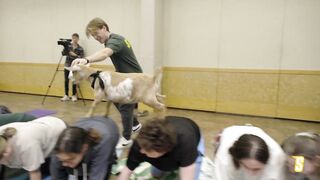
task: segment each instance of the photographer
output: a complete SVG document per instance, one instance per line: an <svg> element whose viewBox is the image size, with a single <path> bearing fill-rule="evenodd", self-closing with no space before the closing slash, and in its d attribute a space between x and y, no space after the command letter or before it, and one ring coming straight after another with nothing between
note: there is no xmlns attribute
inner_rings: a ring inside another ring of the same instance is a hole
<svg viewBox="0 0 320 180"><path fill-rule="evenodd" d="M78 58L82 58L84 55L84 51L82 47L78 44L79 40L79 36L77 33L73 33L75 34L72 34L72 39L71 44L69 41L65 41L66 46L64 46L64 50L63 50L62 54L67 56L65 63L65 67L70 67L73 60ZM64 70L65 94L61 99L61 101L66 101L70 100L69 93L69 81L68 77L69 75L69 71L65 69ZM73 101L77 101L76 90L76 86L74 83L72 86L72 95L71 100Z"/></svg>

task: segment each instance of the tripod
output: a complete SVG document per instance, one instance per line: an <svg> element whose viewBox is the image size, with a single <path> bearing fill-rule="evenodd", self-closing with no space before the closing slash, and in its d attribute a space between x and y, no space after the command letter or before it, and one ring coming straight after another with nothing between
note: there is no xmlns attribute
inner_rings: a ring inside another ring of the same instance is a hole
<svg viewBox="0 0 320 180"><path fill-rule="evenodd" d="M64 55L61 55L61 56L57 65L56 69L52 78L48 86L45 96L43 97L42 104L43 105L46 99L46 97L47 97L51 87L53 83L58 71L63 71L59 69L60 65L61 62ZM86 105L79 85L77 83L76 87L78 90L81 98L83 102L84 106Z"/></svg>

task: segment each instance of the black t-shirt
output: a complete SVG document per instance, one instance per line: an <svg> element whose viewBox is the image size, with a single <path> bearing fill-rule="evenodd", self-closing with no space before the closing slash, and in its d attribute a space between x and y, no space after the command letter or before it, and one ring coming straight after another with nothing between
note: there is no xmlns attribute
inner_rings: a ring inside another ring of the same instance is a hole
<svg viewBox="0 0 320 180"><path fill-rule="evenodd" d="M157 168L164 171L172 171L177 169L180 167L185 167L193 164L198 156L198 152L197 147L200 140L200 131L198 126L191 120L187 118L183 117L167 116L166 119L168 119L175 129L177 136L177 143L175 147L169 152L158 158L149 158L144 154L140 153L140 147L136 140L130 150L127 163L127 167L131 170L134 170L140 163L144 162L148 162Z"/></svg>
<svg viewBox="0 0 320 180"><path fill-rule="evenodd" d="M71 50L69 51L73 51L76 55L77 53L77 56L72 56L68 54L65 62L65 67L70 67L72 63L73 60L77 58L83 58L84 56L84 49L79 45L75 48L74 49L72 45L70 45L69 49Z"/></svg>

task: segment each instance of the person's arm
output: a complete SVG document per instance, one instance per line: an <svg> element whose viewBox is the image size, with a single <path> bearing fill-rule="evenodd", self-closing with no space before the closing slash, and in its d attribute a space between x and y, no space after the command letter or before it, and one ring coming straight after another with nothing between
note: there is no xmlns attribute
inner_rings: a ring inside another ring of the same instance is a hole
<svg viewBox="0 0 320 180"><path fill-rule="evenodd" d="M181 180L193 180L195 179L195 175L196 167L195 163L194 163L190 165L185 167L180 167L179 171L179 175Z"/></svg>
<svg viewBox="0 0 320 180"><path fill-rule="evenodd" d="M29 176L30 180L42 180L41 173L42 172L38 169L39 170L29 171Z"/></svg>
<svg viewBox="0 0 320 180"><path fill-rule="evenodd" d="M69 51L69 55L74 57L78 57L78 56L75 52L71 51Z"/></svg>
<svg viewBox="0 0 320 180"><path fill-rule="evenodd" d="M126 165L121 172L117 179L120 180L129 180L130 177L133 171L131 171Z"/></svg>
<svg viewBox="0 0 320 180"><path fill-rule="evenodd" d="M216 179L221 180L227 180L231 179L232 173L231 174L230 169L234 169L234 165L230 163L225 163L230 161L226 159L222 160L221 158L217 157L216 157L214 161L215 165L214 172L214 176L215 174Z"/></svg>
<svg viewBox="0 0 320 180"><path fill-rule="evenodd" d="M62 164L56 156L57 155L53 155L51 156L50 165L50 171L51 179L54 180L68 180L68 174L65 167L62 166Z"/></svg>
<svg viewBox="0 0 320 180"><path fill-rule="evenodd" d="M72 66L79 64L84 64L96 62L102 61L109 57L113 54L113 50L110 48L107 47L103 49L85 58L79 58L74 60L71 65Z"/></svg>
<svg viewBox="0 0 320 180"><path fill-rule="evenodd" d="M96 150L93 150L92 154L92 159L90 159L90 165L89 170L90 168L90 173L89 180L104 179L108 173L108 168L112 163L112 158L116 144L119 138L118 136L110 135L109 135L103 139L98 146Z"/></svg>

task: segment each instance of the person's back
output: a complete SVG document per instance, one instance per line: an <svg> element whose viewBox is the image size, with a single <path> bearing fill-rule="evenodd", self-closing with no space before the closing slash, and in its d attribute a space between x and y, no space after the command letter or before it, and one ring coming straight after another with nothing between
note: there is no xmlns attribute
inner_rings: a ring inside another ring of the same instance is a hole
<svg viewBox="0 0 320 180"><path fill-rule="evenodd" d="M95 179L103 180L108 178L115 155L115 147L119 138L119 134L117 126L113 120L103 117L94 117L90 118L84 118L76 122L74 126L68 128L61 133L55 148L55 153L52 157L50 166L50 170L53 180L67 179L69 175L78 176L75 178L84 178L84 176L91 180L97 180Z"/></svg>
<svg viewBox="0 0 320 180"><path fill-rule="evenodd" d="M304 179L313 180L320 180L320 137L318 134L307 132L302 132L304 133L299 133L286 139L281 146L287 155L286 178L286 180L300 180Z"/></svg>
<svg viewBox="0 0 320 180"><path fill-rule="evenodd" d="M2 133L8 128L12 128L16 129L16 133L9 142L11 147L15 149L10 156L10 160L2 163L6 165L6 166L14 168L23 168L26 170L31 171L39 167L43 163L45 158L48 157L52 150L60 133L67 125L61 120L57 118L48 116L31 121L27 122L16 122L7 124L0 127L0 133Z"/></svg>
<svg viewBox="0 0 320 180"><path fill-rule="evenodd" d="M285 160L285 155L280 146L268 135L264 131L259 128L250 126L232 126L224 129L220 137L220 143L218 147L214 162L215 162L215 174L218 180L272 180L270 179L279 180L283 180L283 168ZM242 163L238 164L238 161L249 160L255 159L255 168L259 166L259 171L254 172L253 168L245 166ZM248 141L241 145L241 141ZM263 161L258 159L258 160L254 158L260 157ZM241 157L247 154L248 152L248 157ZM248 139L239 141L239 140L244 138ZM248 147L251 143L252 148ZM235 159L238 159L236 164ZM252 153L249 152L253 149ZM247 147L241 147L245 145ZM236 148L236 150L231 150ZM266 153L265 155L262 153Z"/></svg>
<svg viewBox="0 0 320 180"><path fill-rule="evenodd" d="M203 141L201 141L201 135L200 130L196 123L189 119L184 117L168 116L163 119L154 119L150 120L143 126L132 147L131 148L128 156L127 165L122 171L118 179L125 180L129 179L131 173L143 162L149 162L152 166L151 171L151 175L157 178L162 177L166 174L172 171L179 170L180 179L185 180L191 177L197 179L199 176L199 170L202 160L200 151L198 147L203 145Z"/></svg>

